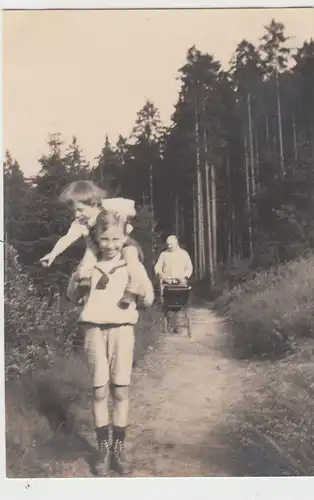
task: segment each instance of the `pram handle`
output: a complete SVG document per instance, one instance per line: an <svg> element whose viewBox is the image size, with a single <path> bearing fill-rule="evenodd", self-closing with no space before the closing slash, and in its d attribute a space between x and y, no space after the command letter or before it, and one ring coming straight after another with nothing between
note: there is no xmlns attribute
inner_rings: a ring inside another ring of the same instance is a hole
<svg viewBox="0 0 314 500"><path fill-rule="evenodd" d="M187 285L188 282L188 278L181 279L177 278L171 278L167 279L160 279L160 283L164 285L177 285L181 284L182 285Z"/></svg>

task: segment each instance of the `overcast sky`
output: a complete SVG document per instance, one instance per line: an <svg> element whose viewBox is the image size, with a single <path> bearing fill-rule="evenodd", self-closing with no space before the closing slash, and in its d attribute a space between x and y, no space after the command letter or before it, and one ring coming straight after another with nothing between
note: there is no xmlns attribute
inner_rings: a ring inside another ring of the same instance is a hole
<svg viewBox="0 0 314 500"><path fill-rule="evenodd" d="M256 43L272 17L286 25L286 34L294 37L290 42L295 48L314 35L314 9L210 10L111 11L37 11L5 12L3 16L4 64L4 145L18 160L26 175L31 175L38 171L37 158L47 150L46 142L50 132L61 132L66 141L70 142L72 135L76 135L87 159L92 160L101 150L107 132L111 141L116 141L119 133L127 136L131 131L137 112L149 98L159 108L163 122L168 125L178 93L179 83L176 79L178 68L184 64L187 51L193 44L202 51L212 53L226 68L238 42L245 38Z"/></svg>

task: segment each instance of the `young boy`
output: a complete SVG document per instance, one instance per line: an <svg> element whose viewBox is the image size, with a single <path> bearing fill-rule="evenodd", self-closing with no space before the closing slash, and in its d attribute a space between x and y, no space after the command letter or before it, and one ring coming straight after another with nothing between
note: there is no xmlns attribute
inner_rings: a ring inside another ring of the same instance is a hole
<svg viewBox="0 0 314 500"><path fill-rule="evenodd" d="M93 410L99 454L97 468L98 474L106 476L110 469L121 475L129 475L131 471L124 452L124 443L128 417L128 387L130 383L133 360L134 338L134 327L138 320L138 313L135 301L131 302L129 308L123 310L119 306L128 278L127 269L121 253L127 237L125 221L116 214L103 211L98 215L95 227L97 240L100 250L99 259L92 273L90 294L81 312L79 322L84 325L85 335L85 349L92 378L93 392ZM152 305L154 298L153 287L146 273L144 266L140 264L143 268L141 285L142 295L142 307L148 307ZM70 278L68 290L68 296L75 300L79 278L79 269ZM113 401L112 433L113 437L112 446L109 445L109 418L108 405L109 387ZM104 275L107 279L103 280Z"/></svg>
<svg viewBox="0 0 314 500"><path fill-rule="evenodd" d="M90 277L98 256L98 248L95 240L94 229L96 219L99 213L104 209L119 213L126 221L135 216L134 201L122 198L116 198L108 199L106 191L102 190L91 181L78 181L70 184L60 196L60 201L69 204L73 210L75 217L66 235L60 238L51 252L43 257L40 261L43 265L49 267L57 257L75 242L84 236L86 242L86 251L79 267L81 280L80 295L77 296L78 303L82 305L90 289ZM137 295L138 284L141 280L142 267L138 264L143 261L143 253L140 247L133 238L127 237L123 251L123 256L127 265L129 273L129 278L124 295L121 300L120 306L126 308L133 299L133 295ZM128 223L127 229L132 231L132 226Z"/></svg>

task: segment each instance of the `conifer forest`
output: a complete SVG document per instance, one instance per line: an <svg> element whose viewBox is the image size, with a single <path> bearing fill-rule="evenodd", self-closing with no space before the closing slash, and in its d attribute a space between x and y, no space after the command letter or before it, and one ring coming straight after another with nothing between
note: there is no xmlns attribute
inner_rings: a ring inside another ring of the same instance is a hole
<svg viewBox="0 0 314 500"><path fill-rule="evenodd" d="M6 151L4 167L5 219L6 239L17 251L23 266L42 291L53 283L54 290L61 290L74 264L79 259L82 251L80 244L65 253L50 270L44 271L37 262L68 228L71 215L58 202L58 196L65 185L74 180L90 178L113 194L135 199L139 212L138 234L149 258L154 257L160 243L168 234L176 233L193 258L196 281L205 280L212 289L218 284L224 269L235 268L240 274L248 269L263 269L294 258L314 246L314 189L314 40L305 40L302 46L291 49L290 38L283 24L273 19L261 34L258 46L244 39L236 46L228 70L223 70L219 61L210 53L202 53L194 45L188 49L185 63L178 71L181 86L170 126L165 127L153 102L147 100L134 118L134 127L129 137L120 136L116 144L111 143L104 129L104 146L92 163L86 162L77 137L68 146L63 143L62 130L49 135L49 152L38 159L41 171L31 179L24 178L22 159L15 158L14 151Z"/></svg>

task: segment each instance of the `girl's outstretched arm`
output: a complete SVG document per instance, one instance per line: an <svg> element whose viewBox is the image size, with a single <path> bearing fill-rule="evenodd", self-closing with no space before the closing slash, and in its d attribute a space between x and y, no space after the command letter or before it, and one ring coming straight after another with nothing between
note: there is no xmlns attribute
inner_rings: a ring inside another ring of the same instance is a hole
<svg viewBox="0 0 314 500"><path fill-rule="evenodd" d="M71 225L67 233L62 237L58 240L52 251L40 259L40 261L45 267L49 267L57 257L61 254L75 242L83 236L83 227L78 223L75 220Z"/></svg>
<svg viewBox="0 0 314 500"><path fill-rule="evenodd" d="M78 294L78 287L80 279L79 278L78 272L76 269L72 274L69 280L66 293L66 297L72 302L75 303L77 302Z"/></svg>

